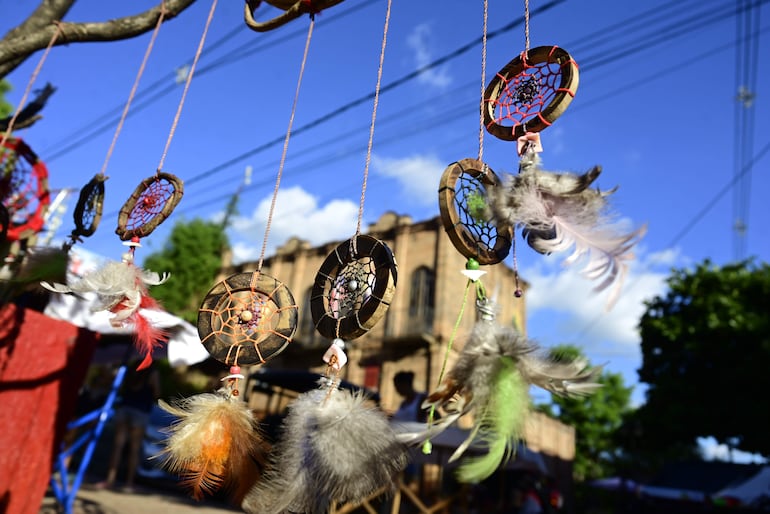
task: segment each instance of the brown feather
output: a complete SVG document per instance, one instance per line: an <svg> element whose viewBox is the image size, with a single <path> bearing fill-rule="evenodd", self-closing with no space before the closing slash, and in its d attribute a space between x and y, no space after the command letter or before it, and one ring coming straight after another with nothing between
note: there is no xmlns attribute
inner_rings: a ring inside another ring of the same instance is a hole
<svg viewBox="0 0 770 514"><path fill-rule="evenodd" d="M159 406L180 419L170 427L166 447L160 456L165 457L164 467L181 477L181 485L187 489L195 499L199 500L224 488L230 493L234 502L240 503L247 490L258 481L265 458L264 443L252 413L244 403L223 389L214 394L203 394L194 396L171 405L161 401Z"/></svg>

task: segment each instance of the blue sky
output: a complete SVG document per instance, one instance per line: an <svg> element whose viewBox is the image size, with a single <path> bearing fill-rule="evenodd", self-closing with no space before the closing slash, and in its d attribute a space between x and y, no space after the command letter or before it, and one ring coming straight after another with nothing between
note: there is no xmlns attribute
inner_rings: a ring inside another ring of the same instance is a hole
<svg viewBox="0 0 770 514"><path fill-rule="evenodd" d="M614 208L630 226L649 225L619 301L612 311L604 313L604 301L575 270L562 267L559 255L545 258L520 245L519 261L523 277L533 285L528 300L530 335L546 346L566 342L581 345L595 363L604 362L634 385L641 355L636 327L645 300L664 291L664 280L672 266L687 266L707 258L721 265L743 255L769 260L770 244L765 223L768 219L770 102L764 92L770 76L767 59L757 59L753 138L744 141L751 156L757 156L741 203L730 186L736 169L736 22L734 1L624 2L569 0L558 2L531 2L532 11L546 10L531 19L531 46L558 45L569 51L581 67L579 90L567 112L542 135L544 168L582 172L597 163L604 167L597 184L603 189L620 186L612 198ZM240 214L229 233L240 260L258 256L309 23L306 17L269 34L252 33L242 23L242 2L220 1L164 170L185 179L185 196L171 219L145 241L145 254L161 246L175 220L220 217L228 197L240 186L246 166L253 166L252 182L241 195ZM440 2L394 1L383 74L383 85L395 82L428 63L472 45L436 67L381 94L364 213L366 225L389 209L421 221L438 214L436 189L440 175L448 163L477 155L481 49L482 3L463 0ZM386 3L382 0L349 0L318 16L297 109L292 137L267 252L293 235L318 243L348 238L355 230L373 102L361 100L323 123L314 121L374 91ZM128 41L60 46L51 53L35 85L51 82L58 88L36 126L20 134L49 166L51 188L79 188L100 170L117 121L150 37L146 35ZM117 259L124 249L114 232L117 211L140 180L155 173L183 88L174 82L175 70L192 61L211 3L202 1L162 28L135 101L108 168L105 216L99 230L82 248ZM523 2L490 1L487 79L524 48L524 29L499 30L523 14ZM123 3L79 0L67 19L86 22L127 15L154 5L150 0ZM498 173L517 171L515 144L484 135L484 160ZM3 32L23 19L34 6L0 0ZM15 88L8 100L18 102L40 53L8 76ZM736 253L733 227L737 205L743 206L747 230ZM768 8L762 0L759 49L767 49ZM62 238L72 228L70 211L55 238ZM637 386L634 401L643 402L643 390Z"/></svg>

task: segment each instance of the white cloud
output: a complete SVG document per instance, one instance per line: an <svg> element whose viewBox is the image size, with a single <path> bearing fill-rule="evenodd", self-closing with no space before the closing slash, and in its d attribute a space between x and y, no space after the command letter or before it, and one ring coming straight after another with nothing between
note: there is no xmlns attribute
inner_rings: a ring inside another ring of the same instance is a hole
<svg viewBox="0 0 770 514"><path fill-rule="evenodd" d="M564 255L537 256L534 264L521 270L522 277L531 284L527 294L528 334L535 339L541 337L551 344L564 343L578 344L589 354L598 355L600 360L623 360L628 371L642 363L639 343L638 324L645 310L644 302L664 293L671 266L683 260L676 248L644 255L642 249L636 250L644 259L631 262L617 302L610 310L606 311L606 304L610 291L594 292L593 288L596 284L582 276L579 262L572 266L562 266Z"/></svg>
<svg viewBox="0 0 770 514"><path fill-rule="evenodd" d="M319 206L318 199L298 186L279 190L272 220L265 256L269 256L275 252L276 247L284 243L292 236L307 240L314 246L331 241L347 239L354 234L358 215L358 205L348 200L334 200ZM233 244L234 262L241 262L258 259L262 248L266 224L272 198L266 198L259 203L250 216L234 218L231 227Z"/></svg>
<svg viewBox="0 0 770 514"><path fill-rule="evenodd" d="M415 155L403 158L389 158L373 155L371 162L374 171L380 175L396 179L400 184L404 196L420 205L434 205L437 201L437 192L440 179L446 167L447 163L432 155Z"/></svg>
<svg viewBox="0 0 770 514"><path fill-rule="evenodd" d="M434 61L430 47L432 32L430 25L424 23L416 26L407 38L407 45L413 50L414 61L418 70ZM419 74L418 81L421 83L440 88L445 88L450 85L452 80L447 71L445 66L433 67Z"/></svg>
<svg viewBox="0 0 770 514"><path fill-rule="evenodd" d="M521 275L531 285L526 294L528 336L546 346L561 344L574 344L580 347L594 364L606 363L608 371L622 374L627 385L635 385L632 400L633 405L643 404L645 388L638 384L636 371L642 362L638 323L645 310L644 301L665 293L670 265L678 264L681 260L678 250L666 250L645 255L641 247L636 252L642 258L631 263L618 300L611 310L605 310L609 291L595 293L592 288L597 284L582 277L580 262L572 266L562 266L565 255L534 256L534 265L521 268Z"/></svg>
<svg viewBox="0 0 770 514"><path fill-rule="evenodd" d="M727 445L717 443L716 439L712 437L703 437L697 439L701 454L705 460L713 460L738 463L747 464L751 463L760 464L765 464L769 461L758 454L754 454L738 450L730 449Z"/></svg>

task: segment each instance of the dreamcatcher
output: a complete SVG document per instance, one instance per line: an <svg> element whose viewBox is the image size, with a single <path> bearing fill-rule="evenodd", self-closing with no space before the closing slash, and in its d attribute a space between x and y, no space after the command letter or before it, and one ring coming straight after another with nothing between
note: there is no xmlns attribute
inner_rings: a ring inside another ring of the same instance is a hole
<svg viewBox="0 0 770 514"><path fill-rule="evenodd" d="M296 328L298 307L289 289L278 280L261 272L295 113L314 23L312 16L295 96L271 203L259 262L255 271L233 275L215 284L200 304L197 327L202 344L211 356L229 367L229 374L223 378L224 385L216 393L196 395L173 406L162 404L163 408L180 418L173 427L164 451L166 468L181 476L185 485L196 499L225 487L235 503L240 504L249 491L258 486L264 465L266 448L255 420L246 403L239 399L239 381L245 378L241 371L241 365L261 365L280 354L291 341Z"/></svg>
<svg viewBox="0 0 770 514"><path fill-rule="evenodd" d="M4 240L11 241L25 240L37 233L43 228L45 214L50 203L50 195L48 185L48 172L45 165L23 140L16 138L6 138L0 148L0 197L5 208L9 219L6 227Z"/></svg>
<svg viewBox="0 0 770 514"><path fill-rule="evenodd" d="M54 90L50 85L46 85L33 101L26 104L33 85L50 51L61 31L58 25L30 78L17 108L9 120L4 120L4 132L0 141L0 201L3 207L1 241L3 264L0 268L0 302L4 302L21 293L32 284L36 285L42 278L64 275L66 267L66 254L45 248L34 248L36 236L43 228L50 202L48 171L45 165L26 143L12 134L17 122L21 128L28 126L38 118L37 113Z"/></svg>
<svg viewBox="0 0 770 514"><path fill-rule="evenodd" d="M487 449L483 455L466 459L458 469L458 480L477 483L492 474L503 461L511 456L523 432L530 406L528 387L533 384L564 396L588 395L599 386L595 381L601 373L601 367L591 367L582 359L566 362L556 361L515 329L495 323L496 304L488 297L481 279L485 272L479 266L500 263L513 247L515 296L522 296L517 269L514 229L520 227L531 246L543 254L566 249L574 242L564 234L564 226L572 227L579 221L594 227L600 220L597 215L591 218L588 212L599 212L598 205L607 194L587 189L598 175L598 167L583 176L549 173L536 168L537 152L542 151L538 133L552 124L564 111L575 94L578 82L577 65L567 52L557 47L529 48L529 9L525 0L525 51L496 74L489 85L485 85L487 5L485 0L478 159L464 159L450 165L443 174L439 190L439 205L444 226L455 248L468 259L464 273L468 278L461 310L455 329L460 325L469 290L473 287L478 320L454 365L446 372L455 332L450 337L436 389L422 406L430 410L428 428L422 432L400 434L399 439L410 444L423 443L423 452L430 453L430 438L465 414L473 414L474 423L470 434L450 458L450 462L460 458L474 442ZM517 141L520 158L520 175L514 178L505 175L501 180L482 160L484 130L504 140ZM598 245L610 262L603 267L592 261L589 273L595 278L605 273L611 275L599 288L607 287L636 235L607 238L605 246ZM573 260L597 247L586 248L587 240L581 239ZM447 415L434 424L434 412L440 406ZM558 208L568 201L575 212ZM523 184L530 184L533 191L527 191Z"/></svg>
<svg viewBox="0 0 770 514"><path fill-rule="evenodd" d="M344 0L266 0L266 3L284 12L274 18L263 22L257 21L254 17L254 13L261 4L263 0L247 0L244 9L244 17L246 25L253 30L260 32L265 32L279 27L299 17L304 14L310 14L311 17L323 10L342 2Z"/></svg>
<svg viewBox="0 0 770 514"><path fill-rule="evenodd" d="M289 413L283 423L282 438L275 447L264 479L255 485L241 505L247 513L274 514L289 512L321 513L333 502L359 503L377 490L394 487L396 475L407 465L406 447L400 443L382 412L361 394L339 388L339 373L347 361L345 343L369 331L385 313L394 294L397 277L396 264L391 251L384 242L360 233L367 178L391 7L389 0L387 9L362 191L357 230L353 237L337 246L319 268L311 293L311 312L317 331L333 341L323 357L327 370L317 389L300 395L289 407Z"/></svg>
<svg viewBox="0 0 770 514"><path fill-rule="evenodd" d="M519 157L519 175L506 175L500 184L489 189L487 197L490 217L520 228L530 247L543 254L573 250L564 264L572 264L582 259L586 260L583 272L588 279L601 281L593 290L599 292L615 284L607 303L610 308L617 299L629 261L633 256L630 250L646 231L644 227L625 234L614 225L607 198L615 189L604 192L589 188L602 171L598 165L583 175L549 172L541 168L539 155L542 151L539 132L550 126L566 109L575 95L578 84L578 66L568 52L556 46L529 48L529 3L525 0L525 50L505 66L490 82L484 93L483 118L488 132L503 140L516 141Z"/></svg>
<svg viewBox="0 0 770 514"><path fill-rule="evenodd" d="M78 200L73 213L73 218L75 226L69 237L69 241L65 241L63 245L64 251L69 251L74 244L82 241L82 238L89 237L94 234L101 220L103 210L105 190L104 182L108 179L103 173L99 173L92 178L80 191Z"/></svg>
<svg viewBox="0 0 770 514"><path fill-rule="evenodd" d="M149 295L149 287L164 283L170 276L166 273L160 274L143 269L135 264L135 251L141 244L141 238L149 236L173 211L183 195L183 183L178 177L163 171L163 165L176 129L195 68L201 53L217 2L214 0L173 121L156 173L141 181L119 211L116 233L128 248L119 262L111 261L69 285L42 283L49 290L60 293L95 293L98 301L93 310L112 312L111 323L115 327L132 326L135 345L144 358L137 369L148 367L152 361L152 351L166 341L168 336L165 331L153 325L142 313L142 309L160 309L159 304ZM101 217L104 192L105 171L166 12L162 7L158 20L101 170L82 190L74 214L76 226L64 248L68 249L82 237L87 237L95 230Z"/></svg>

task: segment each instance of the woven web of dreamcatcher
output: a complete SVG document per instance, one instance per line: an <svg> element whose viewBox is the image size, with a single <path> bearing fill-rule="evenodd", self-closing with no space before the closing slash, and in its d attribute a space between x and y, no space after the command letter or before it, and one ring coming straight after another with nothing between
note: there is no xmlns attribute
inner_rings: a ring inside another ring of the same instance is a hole
<svg viewBox="0 0 770 514"><path fill-rule="evenodd" d="M490 100L494 107L494 116L493 123L500 124L505 120L511 120L517 125L525 124L529 121L538 118L550 126L550 122L542 118L542 112L555 98L559 93L566 92L571 94L568 90L561 88L562 70L566 67L573 66L574 62L569 60L560 64L550 59L546 61L534 64L523 63L524 69L511 78L500 77L504 84L497 99Z"/></svg>
<svg viewBox="0 0 770 514"><path fill-rule="evenodd" d="M458 177L455 185L454 204L459 220L459 224L463 225L467 231L471 233L475 242L485 251L494 251L497 245L498 237L502 237L498 232L497 227L488 221L485 209L486 201L486 189L482 183L470 175L462 172Z"/></svg>
<svg viewBox="0 0 770 514"><path fill-rule="evenodd" d="M126 231L132 231L137 230L159 217L165 218L164 208L178 192L174 184L165 178L159 177L148 183L146 188L139 195L126 221Z"/></svg>
<svg viewBox="0 0 770 514"><path fill-rule="evenodd" d="M22 225L38 214L39 207L38 191L39 187L39 179L31 163L25 158L21 158L15 149L4 147L0 149L0 171L3 175L0 179L0 199L7 209L11 219L11 223L15 225Z"/></svg>
<svg viewBox="0 0 770 514"><path fill-rule="evenodd" d="M289 337L277 329L282 312L286 310L296 309L296 305L291 305L280 307L274 297L277 290L267 293L260 292L253 289L239 290L232 290L225 281L226 290L213 309L201 308L200 313L211 313L211 332L204 340L210 337L216 338L231 349L249 345L253 346L261 361L264 362L270 356L263 356L258 345L271 336L276 336L289 341Z"/></svg>
<svg viewBox="0 0 770 514"><path fill-rule="evenodd" d="M373 295L373 290L376 280L376 264L374 258L370 256L363 256L345 265L338 272L336 277L328 277L333 283L326 297L329 307L329 311L336 320L357 313L362 307Z"/></svg>

